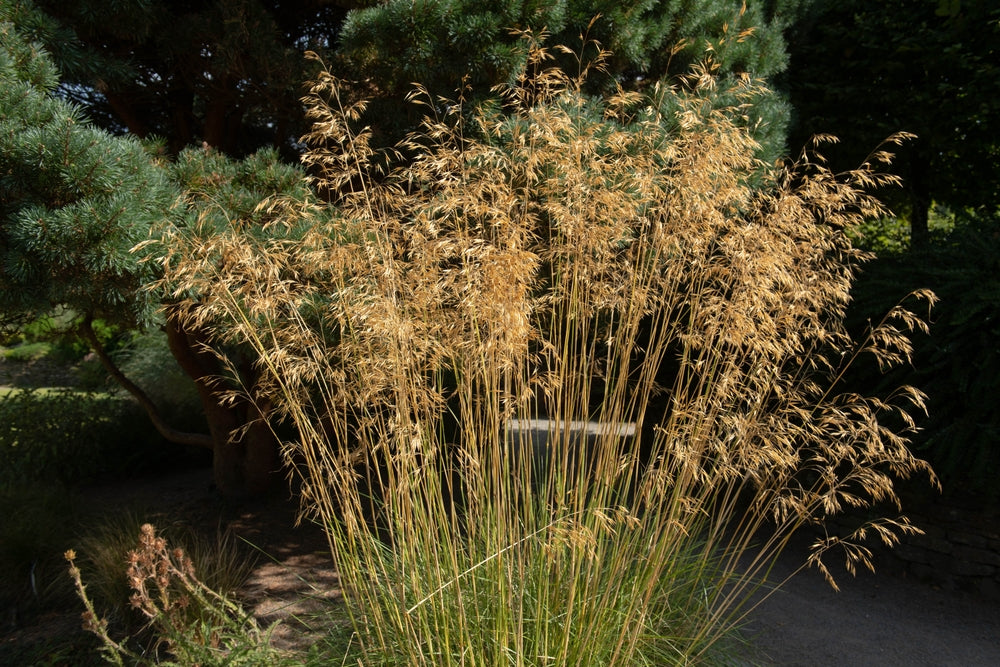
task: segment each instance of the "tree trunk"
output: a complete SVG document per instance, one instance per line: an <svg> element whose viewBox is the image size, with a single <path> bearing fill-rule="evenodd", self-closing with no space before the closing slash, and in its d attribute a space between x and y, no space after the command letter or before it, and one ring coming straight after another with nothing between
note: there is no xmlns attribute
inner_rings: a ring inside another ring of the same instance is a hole
<svg viewBox="0 0 1000 667"><path fill-rule="evenodd" d="M236 83L227 80L222 82L220 88L216 90L206 105L203 130L203 139L206 144L226 154L233 154L237 152L240 128L242 127L242 112L238 95L232 93Z"/></svg>
<svg viewBox="0 0 1000 667"><path fill-rule="evenodd" d="M213 476L215 484L224 495L231 497L243 497L263 494L271 488L279 472L280 464L277 442L267 423L260 418L255 407L245 400L234 405L223 404L218 400L215 392L199 383L199 391L214 444L213 453Z"/></svg>
<svg viewBox="0 0 1000 667"><path fill-rule="evenodd" d="M127 96L112 90L103 80L99 80L95 86L105 97L112 110L125 125L130 133L140 138L145 138L149 134L147 125L137 112L134 106Z"/></svg>
<svg viewBox="0 0 1000 667"><path fill-rule="evenodd" d="M192 92L182 88L176 88L169 91L168 96L168 102L170 106L173 125L173 131L171 135L169 148L171 153L176 155L193 142L194 138L194 124L195 120L194 109L195 100Z"/></svg>
<svg viewBox="0 0 1000 667"><path fill-rule="evenodd" d="M203 347L203 342L196 332L186 331L173 317L168 317L166 328L170 349L182 368L195 382L209 426L213 447L213 473L215 483L220 492L229 497L243 497L262 494L270 489L280 474L280 461L278 441L256 404L245 398L235 397L230 400L223 395L220 365L214 355Z"/></svg>

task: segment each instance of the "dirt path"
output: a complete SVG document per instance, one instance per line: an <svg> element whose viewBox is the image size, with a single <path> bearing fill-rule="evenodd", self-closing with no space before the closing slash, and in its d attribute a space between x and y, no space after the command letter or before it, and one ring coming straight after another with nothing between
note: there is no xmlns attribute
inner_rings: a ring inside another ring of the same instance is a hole
<svg viewBox="0 0 1000 667"><path fill-rule="evenodd" d="M918 581L894 576L889 572L861 573L855 578L839 572L840 593L833 590L817 570L805 570L794 577L753 612L744 632L753 643L746 658L746 665L821 667L843 667L1000 666L1000 603L968 594L942 590ZM276 638L284 646L300 646L311 639L310 630L296 621L337 597L337 579L328 555L314 535L299 546L286 543L274 561L259 567L247 588L256 613L266 620L287 619ZM805 542L797 541L784 553L772 572L776 581L786 578L806 558Z"/></svg>

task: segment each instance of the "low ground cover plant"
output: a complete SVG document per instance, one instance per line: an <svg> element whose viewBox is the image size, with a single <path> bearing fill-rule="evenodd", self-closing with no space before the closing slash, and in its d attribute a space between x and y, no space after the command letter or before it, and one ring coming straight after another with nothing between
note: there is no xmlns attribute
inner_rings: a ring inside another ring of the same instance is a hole
<svg viewBox="0 0 1000 667"><path fill-rule="evenodd" d="M110 664L125 665L277 665L288 664L283 656L269 646L267 633L258 626L255 620L224 591L226 582L206 580L196 573L195 562L186 550L171 543L149 523L142 525L132 539L134 547L123 554L127 566L125 577L130 594L128 598L132 610L146 622L145 626L125 639L111 637L107 617L101 613L84 583L76 552L70 549L64 554L78 595L85 605L84 627L102 640L101 652ZM200 565L205 566L220 558L231 559L221 571L228 577L248 572L230 554L231 548L223 544L200 553ZM117 550L115 543L107 543L108 547ZM141 630L152 630L152 637ZM126 536L115 531L114 537ZM98 553L99 560L107 554Z"/></svg>
<svg viewBox="0 0 1000 667"><path fill-rule="evenodd" d="M166 466L179 466L194 457L181 448L167 444L153 430L141 408L126 396L100 391L81 390L72 387L12 389L0 393L0 481L12 484L40 482L48 484L77 485L145 473Z"/></svg>
<svg viewBox="0 0 1000 667"><path fill-rule="evenodd" d="M93 520L73 543L80 555L77 562L87 586L89 596L101 610L101 616L123 635L139 633L148 620L137 613L130 601L133 591L121 565L128 562L130 553L135 550L149 520L159 524L156 534L175 548L182 548L203 585L228 599L245 583L257 561L256 553L228 530L219 527L214 534L203 534L176 520L168 522L152 513L131 509L104 516L99 520Z"/></svg>
<svg viewBox="0 0 1000 667"><path fill-rule="evenodd" d="M893 180L874 171L885 154L849 174L833 175L809 153L785 168L759 163L741 102L756 91L751 81L721 92L708 66L678 86L600 100L584 96L579 80L545 68L547 52L536 48L527 74L503 93L503 113L415 95L428 114L423 131L399 147L399 156L372 151L357 121L362 104L341 99L338 80L324 72L306 100L315 121L305 159L323 202L264 201L256 218L273 228L265 236L238 219L221 235L214 226L176 228L141 249L161 262L164 288L190 330L208 331L217 345L250 345L259 359L259 380L245 395L268 397L258 408L285 437L285 459L300 479L305 511L324 525L343 580L352 633L339 648L341 660L368 665L658 665L718 660L767 569L794 531L851 508L895 501L894 478L931 471L905 447L909 411L923 406L921 394L904 386L884 396L862 396L841 385L845 367L866 357L886 366L908 359L908 332L923 323L901 306L855 341L842 326L850 285L865 254L853 247L844 229L883 209L864 189ZM875 517L849 535L816 540L808 561L828 574L827 557L839 551L849 570L870 563L863 539L872 534L889 543L912 528L903 517ZM902 420L899 432L883 425L887 413Z"/></svg>
<svg viewBox="0 0 1000 667"><path fill-rule="evenodd" d="M91 481L113 471L120 471L125 464L123 456L133 460L137 455L138 434L124 443L123 428L136 427L135 434L142 433L142 422L127 401L104 392L80 391L69 386L45 389L15 389L0 394L0 461L3 467L0 477L10 482L35 480L70 484Z"/></svg>

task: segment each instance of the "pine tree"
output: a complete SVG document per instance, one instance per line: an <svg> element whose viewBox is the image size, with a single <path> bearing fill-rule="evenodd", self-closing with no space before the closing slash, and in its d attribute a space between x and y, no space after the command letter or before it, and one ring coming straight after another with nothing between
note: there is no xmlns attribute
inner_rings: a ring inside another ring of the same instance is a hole
<svg viewBox="0 0 1000 667"><path fill-rule="evenodd" d="M56 304L73 303L79 311L136 326L148 320L151 306L140 290L151 269L138 263L129 249L148 237L149 230L179 195L158 159L133 137L114 137L90 125L79 108L53 95L58 81L55 67L40 46L25 41L10 23L2 23L0 80L4 93L0 100L0 237L3 288L0 304L4 313L32 316L47 312Z"/></svg>
<svg viewBox="0 0 1000 667"><path fill-rule="evenodd" d="M91 343L113 378L138 398L163 436L176 442L207 447L213 450L215 481L221 492L235 496L265 491L279 467L277 441L267 425L259 422L252 397L226 399L227 391L244 388L238 384L218 384L223 370L244 369L239 379L252 389L251 365L225 367L227 360L205 353L206 331L180 325L171 310L171 295L152 292L149 287L159 271L154 256L135 249L166 230L191 227L215 234L232 216L251 219L251 210L268 194L284 192L301 198L308 195L300 169L281 164L274 150L238 162L206 149L191 149L172 164L132 137L116 137L88 123L80 109L54 94L59 79L51 58L38 44L28 41L11 23L0 23L0 85L6 93L0 97L0 313L6 325L13 325L65 305L80 316L80 334ZM211 431L210 435L178 432L165 423L145 393L120 372L102 348L90 324L96 317L132 328L157 324L165 330L173 355L196 384ZM229 349L232 359L241 360L240 349Z"/></svg>
<svg viewBox="0 0 1000 667"><path fill-rule="evenodd" d="M728 78L746 75L768 81L783 71L787 63L783 32L799 10L796 0L741 5L725 0L632 0L624 3L605 0L559 0L551 3L528 0L391 0L369 8L349 12L340 35L339 54L344 60L331 69L342 78L359 80L358 95L371 100L371 113L366 118L387 143L414 126L422 112L399 104L416 82L428 90L432 97L454 98L458 91L473 101L489 99L493 85L511 83L524 66L527 50L522 33L529 30L537 40L546 34L547 45L564 45L574 54L560 57L561 64L573 74L596 54L596 44L585 45L580 39L595 42L611 52L605 77L592 72L587 83L594 92L607 92L614 87L637 88L668 77L676 85L695 63L710 58L725 90ZM748 121L756 127L756 138L764 144L764 157L771 160L783 153L789 109L781 96L774 93L755 99ZM720 106L732 100L719 100Z"/></svg>

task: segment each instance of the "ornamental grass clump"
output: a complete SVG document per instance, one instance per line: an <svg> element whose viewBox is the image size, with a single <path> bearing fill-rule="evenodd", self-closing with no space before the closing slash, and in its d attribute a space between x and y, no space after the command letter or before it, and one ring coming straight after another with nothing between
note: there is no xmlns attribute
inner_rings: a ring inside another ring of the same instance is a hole
<svg viewBox="0 0 1000 667"><path fill-rule="evenodd" d="M324 202L265 201L267 235L234 220L230 233L204 238L194 229L175 229L162 243L164 280L188 326L211 331L219 344L252 345L264 378L251 394L270 397L261 409L287 438L285 457L300 478L305 507L323 521L346 588L358 660L371 665L658 665L706 660L738 622L761 577L795 530L850 509L896 501L892 479L930 470L907 451L905 435L883 425L889 413L911 427L908 410L922 408L923 396L907 387L887 397L864 397L840 385L845 367L863 355L891 365L910 355L906 330L924 325L902 306L856 342L841 324L855 270L864 259L843 230L883 209L865 190L894 180L876 173L877 160L839 176L808 155L785 169L759 163L741 103L756 91L752 81L720 92L708 66L680 85L596 100L581 93L582 81L545 67L546 52L537 49L525 77L503 92L503 108L475 111L416 92L428 115L422 129L394 152L375 151L358 121L365 105L344 101L336 78L323 72L305 100L314 120L305 161ZM912 528L903 518L872 518L854 533L815 541L809 561L829 573L823 557L840 548L849 568L871 564L861 538L873 532L889 543Z"/></svg>

